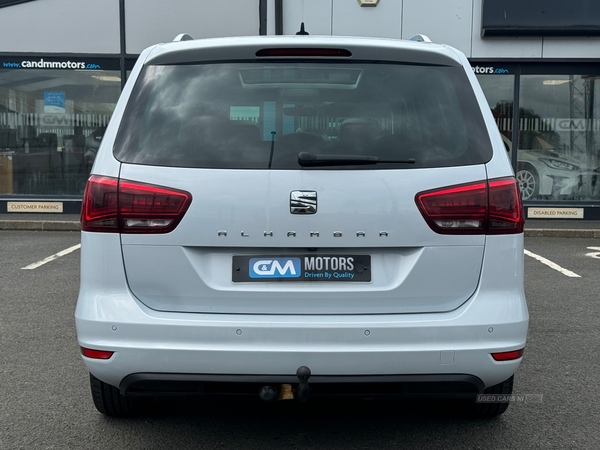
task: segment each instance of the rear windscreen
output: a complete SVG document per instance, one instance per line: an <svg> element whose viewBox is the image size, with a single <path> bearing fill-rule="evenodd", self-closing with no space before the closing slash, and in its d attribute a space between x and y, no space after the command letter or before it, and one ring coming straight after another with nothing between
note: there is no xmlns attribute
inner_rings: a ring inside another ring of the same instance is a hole
<svg viewBox="0 0 600 450"><path fill-rule="evenodd" d="M261 62L248 63L161 65L145 67L136 84L123 117L114 148L116 159L127 163L176 167L247 169L315 169L299 163L299 154L324 161L325 168L379 169L454 166L486 163L491 157L492 150L483 119L467 78L461 67L429 66L377 63ZM366 156L371 157L368 164L355 162Z"/></svg>

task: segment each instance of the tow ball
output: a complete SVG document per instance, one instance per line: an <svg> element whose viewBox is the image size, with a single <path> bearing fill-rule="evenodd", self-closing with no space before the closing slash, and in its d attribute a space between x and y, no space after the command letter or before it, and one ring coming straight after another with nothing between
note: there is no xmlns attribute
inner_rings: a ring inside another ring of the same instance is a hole
<svg viewBox="0 0 600 450"><path fill-rule="evenodd" d="M260 399L265 402L272 402L280 400L291 400L296 399L302 402L305 402L309 399L310 389L308 381L311 375L311 370L305 366L301 366L296 370L296 375L299 380L299 385L294 389L291 384L269 385L264 386L260 389L259 394Z"/></svg>

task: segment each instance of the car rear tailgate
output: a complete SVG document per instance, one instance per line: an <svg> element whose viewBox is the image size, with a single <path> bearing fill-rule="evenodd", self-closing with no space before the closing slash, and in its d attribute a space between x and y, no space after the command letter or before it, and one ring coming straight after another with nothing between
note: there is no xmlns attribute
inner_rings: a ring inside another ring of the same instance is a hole
<svg viewBox="0 0 600 450"><path fill-rule="evenodd" d="M375 314L439 312L455 309L467 300L477 288L482 263L485 235L442 235L432 231L417 208L414 198L418 192L440 187L485 179L485 165L473 166L403 170L361 170L349 172L344 170L221 170L154 167L122 164L121 179L140 180L191 192L193 200L184 218L175 230L166 234L125 234L121 235L124 260L129 286L138 299L150 308L163 311L265 314ZM330 278L292 278L254 279L235 276L240 261L270 261L281 258L278 275L284 272L286 258L297 258L303 261L310 257L334 258L338 261L354 260L368 266L362 281L335 276L335 270L322 270L318 273L331 272ZM317 214L291 214L290 205L292 191L316 192Z"/></svg>

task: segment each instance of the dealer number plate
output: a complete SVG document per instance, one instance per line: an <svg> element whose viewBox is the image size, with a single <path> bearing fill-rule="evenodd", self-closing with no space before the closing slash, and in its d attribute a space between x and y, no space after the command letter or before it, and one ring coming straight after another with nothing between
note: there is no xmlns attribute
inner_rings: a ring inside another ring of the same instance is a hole
<svg viewBox="0 0 600 450"><path fill-rule="evenodd" d="M361 282L371 282L371 255L314 255L286 256L233 256L232 267L232 282L314 281Z"/></svg>

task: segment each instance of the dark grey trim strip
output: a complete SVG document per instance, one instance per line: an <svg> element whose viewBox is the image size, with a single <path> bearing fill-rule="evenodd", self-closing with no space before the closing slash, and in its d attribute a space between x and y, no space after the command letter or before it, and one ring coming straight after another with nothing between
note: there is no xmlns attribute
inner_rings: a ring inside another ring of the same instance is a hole
<svg viewBox="0 0 600 450"><path fill-rule="evenodd" d="M190 384L199 383L228 383L271 384L298 384L298 377L291 375L247 375L225 374L221 375L209 374L182 374L148 373L137 373L125 377L119 387L123 395L136 391L136 386L145 383L150 383L153 389L158 389L159 393L167 394L170 390L159 390L163 387L168 387L174 383ZM316 375L310 377L309 384L330 384L334 385L346 383L359 384L398 383L461 383L472 386L474 392L483 393L485 387L482 381L476 376L465 374L418 374L416 375L394 375L332 376ZM188 393L202 393L194 390ZM183 393L176 390L175 393Z"/></svg>
<svg viewBox="0 0 600 450"><path fill-rule="evenodd" d="M512 142L511 163L515 174L517 173L518 157L517 153L518 153L517 144L519 141L519 118L520 96L521 66L517 66L515 70L514 77L513 100L513 107L512 134L511 138Z"/></svg>
<svg viewBox="0 0 600 450"><path fill-rule="evenodd" d="M121 74L121 89L123 90L125 86L126 80L126 64L125 60L126 54L126 36L125 13L125 0L119 0L119 12L120 34L120 52Z"/></svg>
<svg viewBox="0 0 600 450"><path fill-rule="evenodd" d="M259 0L259 35L267 35L267 0Z"/></svg>
<svg viewBox="0 0 600 450"><path fill-rule="evenodd" d="M66 60L73 59L90 59L111 60L115 60L120 55L113 53L56 53L48 52L50 53L32 52L0 52L0 57L8 57L31 58L43 58L62 59Z"/></svg>
<svg viewBox="0 0 600 450"><path fill-rule="evenodd" d="M499 58L493 59L476 57L478 58L469 58L469 62L473 64L481 63L508 64L561 64L565 65L572 64L596 64L600 63L600 58L521 58Z"/></svg>
<svg viewBox="0 0 600 450"><path fill-rule="evenodd" d="M283 35L283 0L275 0L275 34L278 35Z"/></svg>
<svg viewBox="0 0 600 450"><path fill-rule="evenodd" d="M596 0L527 0L483 0L482 11L482 26L481 37L500 36L600 36L600 3Z"/></svg>

